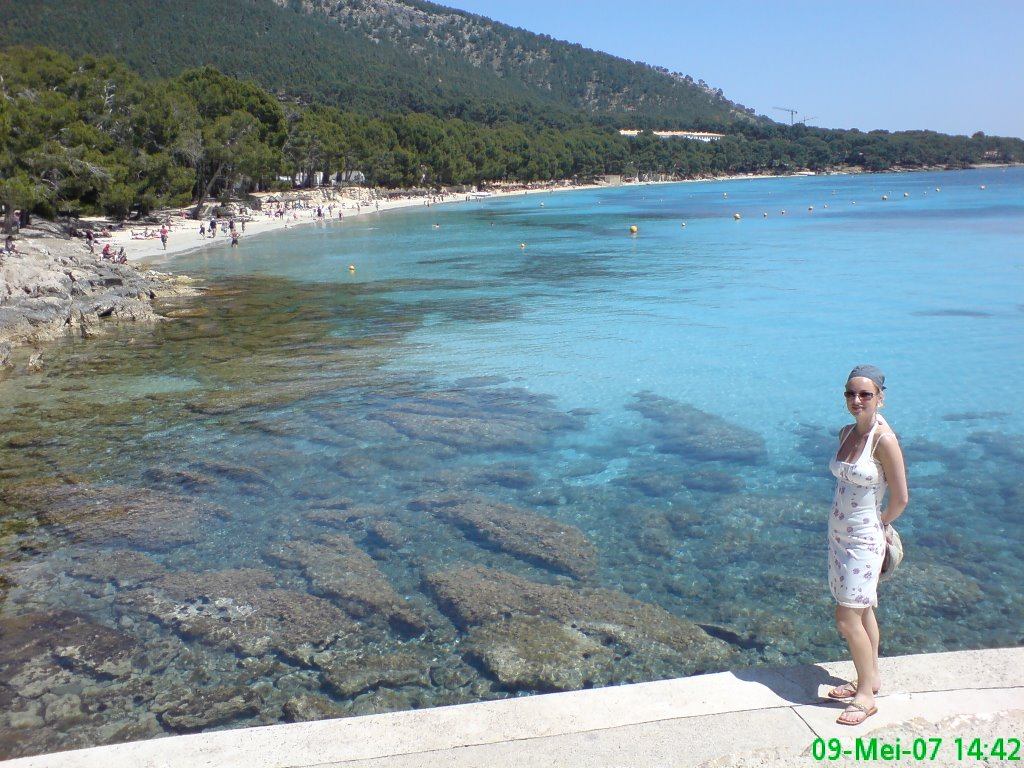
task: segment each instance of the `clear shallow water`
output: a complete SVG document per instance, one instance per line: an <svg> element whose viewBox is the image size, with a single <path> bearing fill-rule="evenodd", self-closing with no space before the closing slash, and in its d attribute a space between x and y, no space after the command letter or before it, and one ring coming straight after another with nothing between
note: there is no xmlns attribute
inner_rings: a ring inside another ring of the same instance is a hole
<svg viewBox="0 0 1024 768"><path fill-rule="evenodd" d="M740 667L837 658L846 652L831 626L822 534L832 487L826 464L846 412L840 391L852 365L873 361L890 377L886 414L902 438L909 462L912 502L900 526L909 550L906 567L882 595L884 653L1018 645L1024 638L1024 598L1019 587L1024 412L1014 398L1023 373L1024 168L933 174L745 180L533 195L363 217L249 240L243 249L179 256L173 267L211 284L211 294L154 332L134 328L106 340L60 345L39 381L5 383L3 618L8 629L0 640L11 711L22 713L2 731L7 755L176 732L432 705ZM61 633L92 638L76 658L40 638ZM124 662L103 669L93 656Z"/></svg>

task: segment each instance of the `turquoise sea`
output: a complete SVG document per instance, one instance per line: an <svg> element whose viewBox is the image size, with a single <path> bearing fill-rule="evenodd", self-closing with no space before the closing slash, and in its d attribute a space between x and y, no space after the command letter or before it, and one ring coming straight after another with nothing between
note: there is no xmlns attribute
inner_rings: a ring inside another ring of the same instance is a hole
<svg viewBox="0 0 1024 768"><path fill-rule="evenodd" d="M842 394L848 370L869 361L888 374L885 414L905 446L912 499L899 524L908 559L880 594L884 655L1024 644L1024 524L1024 415L1018 391L1024 374L1024 167L956 172L734 180L543 193L394 211L250 238L238 249L204 249L155 266L189 274L209 290L201 299L164 305L172 320L156 328L126 327L102 339L67 341L47 350L44 374L0 381L4 438L0 447L0 758L166 734L430 706L718 671L844 658L826 582L825 527L833 487L827 464L847 415Z"/></svg>

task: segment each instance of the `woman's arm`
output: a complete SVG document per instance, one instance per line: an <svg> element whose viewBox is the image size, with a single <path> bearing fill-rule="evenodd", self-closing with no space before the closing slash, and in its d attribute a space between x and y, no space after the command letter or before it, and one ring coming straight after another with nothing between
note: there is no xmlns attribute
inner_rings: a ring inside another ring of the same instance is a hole
<svg viewBox="0 0 1024 768"><path fill-rule="evenodd" d="M875 454L882 466L889 489L888 503L881 515L881 522L885 525L889 525L901 515L909 502L909 494L903 453L895 434L888 432L879 437L876 447Z"/></svg>

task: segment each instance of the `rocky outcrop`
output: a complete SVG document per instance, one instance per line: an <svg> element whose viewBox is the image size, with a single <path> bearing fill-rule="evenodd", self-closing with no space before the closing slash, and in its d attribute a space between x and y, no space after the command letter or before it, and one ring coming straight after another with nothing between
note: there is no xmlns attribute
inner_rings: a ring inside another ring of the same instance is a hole
<svg viewBox="0 0 1024 768"><path fill-rule="evenodd" d="M686 675L727 667L736 654L735 648L707 634L700 627L657 606L643 602L616 591L604 589L575 589L538 583L501 571L480 567L468 567L429 575L425 581L443 612L468 635L465 652L502 685L517 690L554 691Z"/></svg>
<svg viewBox="0 0 1024 768"><path fill-rule="evenodd" d="M472 494L458 495L438 494L421 497L412 503L412 508L425 510L462 530L468 537L482 542L494 548L555 571L579 578L590 578L597 570L597 550L593 543L577 528L508 504L498 502Z"/></svg>
<svg viewBox="0 0 1024 768"><path fill-rule="evenodd" d="M46 342L70 333L89 337L103 334L111 322L147 322L161 319L152 306L155 299L197 293L187 278L150 271L141 271L131 264L114 264L88 252L84 246L62 235L56 227L49 225L43 229L23 231L15 253L0 254L0 343L7 342L16 346Z"/></svg>

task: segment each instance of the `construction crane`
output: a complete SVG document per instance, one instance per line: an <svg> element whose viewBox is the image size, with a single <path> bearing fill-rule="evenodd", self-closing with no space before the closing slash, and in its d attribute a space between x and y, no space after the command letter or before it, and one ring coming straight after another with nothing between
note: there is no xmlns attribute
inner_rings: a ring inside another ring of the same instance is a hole
<svg viewBox="0 0 1024 768"><path fill-rule="evenodd" d="M803 116L800 123L806 125L809 120L817 119L816 118L816 116Z"/></svg>
<svg viewBox="0 0 1024 768"><path fill-rule="evenodd" d="M791 121L791 125L793 125L795 121L795 115L799 110L788 108L777 107L773 107L773 109L790 113Z"/></svg>

